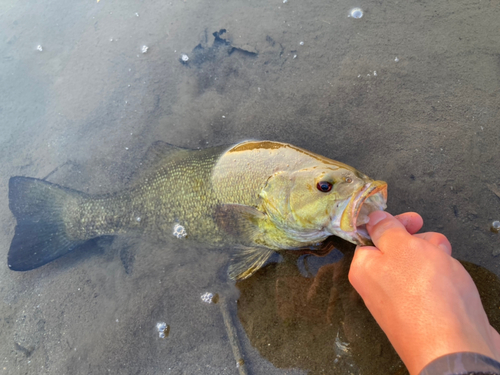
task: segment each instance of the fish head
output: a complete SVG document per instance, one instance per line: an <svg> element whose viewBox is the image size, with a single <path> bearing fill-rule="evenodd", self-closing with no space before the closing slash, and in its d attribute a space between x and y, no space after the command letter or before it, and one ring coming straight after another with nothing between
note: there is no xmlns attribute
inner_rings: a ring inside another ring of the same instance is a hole
<svg viewBox="0 0 500 375"><path fill-rule="evenodd" d="M372 244L370 237L366 229L369 214L374 211L386 209L387 193L387 184L383 181L375 181L353 168L342 163L333 162L328 159L329 163L310 166L294 171L278 172L269 179L263 196L267 213L281 228L292 236L306 242L306 240L323 239L331 235L335 235L360 246Z"/></svg>

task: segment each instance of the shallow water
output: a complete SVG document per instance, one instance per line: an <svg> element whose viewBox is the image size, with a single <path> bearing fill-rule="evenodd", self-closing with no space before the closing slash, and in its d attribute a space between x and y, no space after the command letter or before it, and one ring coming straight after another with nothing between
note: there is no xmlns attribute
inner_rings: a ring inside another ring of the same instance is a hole
<svg viewBox="0 0 500 375"><path fill-rule="evenodd" d="M149 2L101 0L76 3L57 0L25 3L7 0L0 7L0 161L0 187L2 256L5 260L16 222L8 208L8 178L17 175L37 177L90 193L108 192L125 186L150 144L159 139L180 146L194 148L234 143L246 139L268 139L287 142L343 162L389 184L388 212L418 211L424 218L426 231L440 231L449 237L456 257L478 264L500 276L500 236L490 231L491 222L500 218L500 159L500 41L497 28L500 11L497 1L334 1L222 1L180 0ZM352 372L369 373L364 363L342 355L342 346L352 331L342 331L338 343L331 332L313 325L327 322L323 304L309 315L300 309L300 293L286 294L289 289L305 293L309 281L296 270L270 266L243 285L232 285L225 276L229 253L212 251L182 240L162 245L136 241L102 239L39 269L24 273L10 272L5 261L0 263L0 369L9 374L167 374L238 374L221 307L226 305L233 319L249 374L305 374L331 370L338 353ZM262 329L255 314L263 311L277 328L270 342L252 336ZM374 356L392 360L380 337L373 331ZM206 292L220 293L226 304L205 304L200 297ZM297 360L301 353L284 350L311 344L310 362ZM169 337L160 340L155 327L159 321L170 325ZM354 311L348 318L364 313L342 299L343 312ZM298 301L290 313L279 301ZM349 17L352 8L362 8L362 18ZM334 343L339 351L331 353L319 349ZM275 351L261 347L266 344L278 346ZM263 300L267 290L277 294ZM183 54L189 57L187 63L180 62ZM214 33L229 43L221 43Z"/></svg>

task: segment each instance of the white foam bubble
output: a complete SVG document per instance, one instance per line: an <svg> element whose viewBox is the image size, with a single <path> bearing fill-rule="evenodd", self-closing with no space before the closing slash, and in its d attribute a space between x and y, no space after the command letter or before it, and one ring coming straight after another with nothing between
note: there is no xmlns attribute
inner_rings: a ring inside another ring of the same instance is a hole
<svg viewBox="0 0 500 375"><path fill-rule="evenodd" d="M206 292L201 297L202 301L209 304L213 302L214 295L212 294L214 293Z"/></svg>
<svg viewBox="0 0 500 375"><path fill-rule="evenodd" d="M355 8L351 9L351 10L349 14L349 18L350 17L357 19L362 18L363 16L363 10L360 8Z"/></svg>
<svg viewBox="0 0 500 375"><path fill-rule="evenodd" d="M180 239L186 237L187 235L186 229L181 225L176 223L173 229L173 235L178 238Z"/></svg>

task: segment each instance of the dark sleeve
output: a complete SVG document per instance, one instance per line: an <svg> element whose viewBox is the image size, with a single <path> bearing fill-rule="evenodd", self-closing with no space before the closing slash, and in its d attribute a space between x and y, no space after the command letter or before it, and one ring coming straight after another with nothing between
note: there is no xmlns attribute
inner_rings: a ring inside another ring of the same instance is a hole
<svg viewBox="0 0 500 375"><path fill-rule="evenodd" d="M430 363L421 371L419 375L500 375L500 363L490 358L480 354L468 352L460 352L446 355L438 358Z"/></svg>

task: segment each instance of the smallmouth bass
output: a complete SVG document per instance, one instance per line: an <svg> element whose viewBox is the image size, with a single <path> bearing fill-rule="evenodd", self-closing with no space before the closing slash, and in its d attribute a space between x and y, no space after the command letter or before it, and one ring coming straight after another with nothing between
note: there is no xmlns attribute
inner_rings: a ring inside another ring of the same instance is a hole
<svg viewBox="0 0 500 375"><path fill-rule="evenodd" d="M143 236L166 242L176 234L211 246L232 248L234 254L228 271L232 279L245 279L262 267L275 251L284 250L315 249L329 236L335 235L356 244L372 244L365 227L369 212L386 209L387 185L384 181L375 181L352 167L289 144L269 141L246 141L230 147L224 146L198 150L184 149L158 141L150 147L135 182L125 190L102 195L90 195L42 180L22 176L11 177L9 183L9 207L16 218L17 224L8 255L8 265L11 270L24 271L34 269L62 256L88 240L103 235L124 235Z"/></svg>

